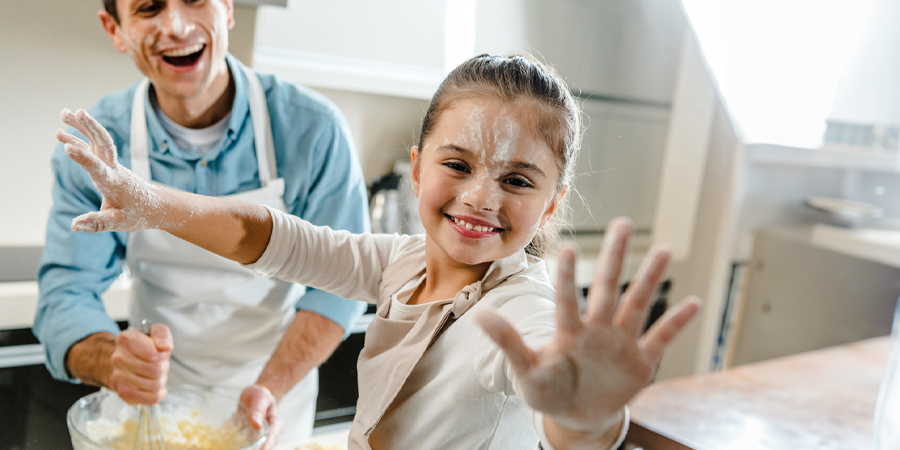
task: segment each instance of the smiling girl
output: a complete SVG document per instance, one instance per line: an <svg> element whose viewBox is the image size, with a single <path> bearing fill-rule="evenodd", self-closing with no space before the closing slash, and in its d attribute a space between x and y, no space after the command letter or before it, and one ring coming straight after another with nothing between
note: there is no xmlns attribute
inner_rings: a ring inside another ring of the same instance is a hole
<svg viewBox="0 0 900 450"><path fill-rule="evenodd" d="M263 273L378 305L358 363L360 396L350 435L350 448L406 449L616 448L627 430L627 402L648 382L664 348L699 310L693 298L672 309L645 334L641 335L649 304L668 262L668 250L653 248L626 293L618 299L618 283L632 225L622 218L610 223L585 311L580 314L574 280L574 249L561 251L556 292L541 257L556 233L551 222L571 182L580 136L580 110L562 80L550 69L529 58L480 55L457 67L440 86L424 119L419 146L411 148L413 186L426 234L413 236L354 234L318 227L267 207L179 192L150 185L120 165L105 130L84 112L63 112L63 120L89 136L90 145L61 131L56 134L69 156L85 168L104 197L101 210L80 216L71 223L74 231L129 231L158 228ZM253 410L265 411L267 398L244 399Z"/></svg>

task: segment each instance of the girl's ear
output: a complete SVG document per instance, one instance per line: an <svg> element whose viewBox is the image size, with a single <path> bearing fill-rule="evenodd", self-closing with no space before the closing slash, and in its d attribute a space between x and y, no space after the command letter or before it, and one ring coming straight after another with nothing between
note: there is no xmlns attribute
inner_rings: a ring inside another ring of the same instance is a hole
<svg viewBox="0 0 900 450"><path fill-rule="evenodd" d="M418 199L419 195L420 177L419 163L417 159L419 155L419 148L416 146L412 146L410 150L411 164L411 182L414 194Z"/></svg>
<svg viewBox="0 0 900 450"><path fill-rule="evenodd" d="M557 207L562 200L567 190L567 187L564 187L554 198L550 204L541 217L540 226L544 226L554 213Z"/></svg>

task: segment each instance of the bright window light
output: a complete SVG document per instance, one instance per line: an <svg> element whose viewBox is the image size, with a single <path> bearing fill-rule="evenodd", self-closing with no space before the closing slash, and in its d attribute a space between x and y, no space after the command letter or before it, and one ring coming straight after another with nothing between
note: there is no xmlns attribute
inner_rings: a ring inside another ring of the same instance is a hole
<svg viewBox="0 0 900 450"><path fill-rule="evenodd" d="M812 148L820 147L827 120L832 108L842 74L860 40L873 0L682 0L726 103L742 134L743 140L748 143L769 143Z"/></svg>

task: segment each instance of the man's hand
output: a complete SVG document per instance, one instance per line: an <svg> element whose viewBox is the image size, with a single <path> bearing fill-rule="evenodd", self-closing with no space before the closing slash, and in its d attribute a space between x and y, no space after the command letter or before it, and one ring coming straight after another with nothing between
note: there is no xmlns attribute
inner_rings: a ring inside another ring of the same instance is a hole
<svg viewBox="0 0 900 450"><path fill-rule="evenodd" d="M261 450L270 450L274 448L284 428L284 424L278 412L277 401L271 392L266 387L255 384L244 389L240 397L241 404L245 407L241 410L247 415L247 418L253 428L259 430L263 427L264 421L268 421L269 427L269 434Z"/></svg>
<svg viewBox="0 0 900 450"><path fill-rule="evenodd" d="M117 392L122 399L131 404L154 404L162 401L167 393L166 385L170 356L174 347L171 332L165 324L153 324L150 336L133 329L123 331L116 337L116 347L111 357L112 371L109 380L109 388Z"/></svg>
<svg viewBox="0 0 900 450"><path fill-rule="evenodd" d="M173 340L169 329L164 324L154 324L149 336L135 330L125 330L117 336L107 333L96 333L73 345L67 355L66 364L71 375L85 383L105 387L114 391L125 401L132 404L155 404L162 400L167 393L166 386L170 355L173 349Z"/></svg>
<svg viewBox="0 0 900 450"><path fill-rule="evenodd" d="M150 228L159 228L166 220L166 214L161 205L163 190L150 184L117 162L117 152L112 138L103 126L83 110L78 110L75 114L65 108L61 114L61 119L67 124L77 129L89 139L89 143L59 129L56 134L57 139L64 144L64 149L67 156L83 167L102 196L101 211L90 212L76 217L72 222L72 231L91 232L115 231L132 232Z"/></svg>
<svg viewBox="0 0 900 450"><path fill-rule="evenodd" d="M528 348L517 331L496 313L485 311L475 317L486 332L505 352L516 374L521 396L531 407L545 414L545 432L555 448L606 448L612 444L623 417L621 410L648 382L665 348L699 310L699 300L689 298L670 310L642 336L643 325L669 259L669 250L658 247L651 250L622 299L618 302L619 280L633 225L626 219L616 219L610 223L600 256L584 314L579 313L577 287L574 280L575 250L567 247L559 253L557 289L557 334L554 341L537 351Z"/></svg>
<svg viewBox="0 0 900 450"><path fill-rule="evenodd" d="M300 310L296 315L286 331L279 344L254 385L248 387L241 393L241 402L244 407L243 412L253 426L257 429L261 428L262 416L268 418L270 430L265 446L262 450L268 450L274 447L284 429L284 423L278 412L277 402L314 368L326 360L341 342L343 335L343 329L333 321L313 312ZM293 416L287 420L297 420Z"/></svg>

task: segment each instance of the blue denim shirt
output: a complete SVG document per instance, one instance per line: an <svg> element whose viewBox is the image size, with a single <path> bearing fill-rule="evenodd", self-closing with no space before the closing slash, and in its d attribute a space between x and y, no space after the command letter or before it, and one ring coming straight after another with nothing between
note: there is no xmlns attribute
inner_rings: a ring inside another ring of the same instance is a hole
<svg viewBox="0 0 900 450"><path fill-rule="evenodd" d="M100 209L101 197L84 170L65 155L61 143L56 149L52 161L54 175L53 204L47 226L46 245L38 271L40 293L33 331L46 348L47 367L55 378L72 381L65 368L65 356L71 345L98 331L118 334L118 327L105 311L100 296L121 273L127 245L127 233L75 233L70 230L71 219L81 214ZM288 212L315 224L357 233L369 231L366 186L347 124L338 109L320 94L269 75L258 75L266 95L274 141L278 176L285 179L284 201ZM213 196L231 195L260 187L246 80L235 59L229 54L226 59L235 82L236 92L227 130L220 145L200 157L181 151L162 127L148 99L145 103L148 124L150 168L154 181L188 192ZM130 168L130 121L136 84L124 90L105 96L89 112L110 132L118 149L119 163ZM365 309L364 302L346 300L326 292L308 288L296 309L316 312L348 330ZM85 139L77 130L69 129L69 133Z"/></svg>

